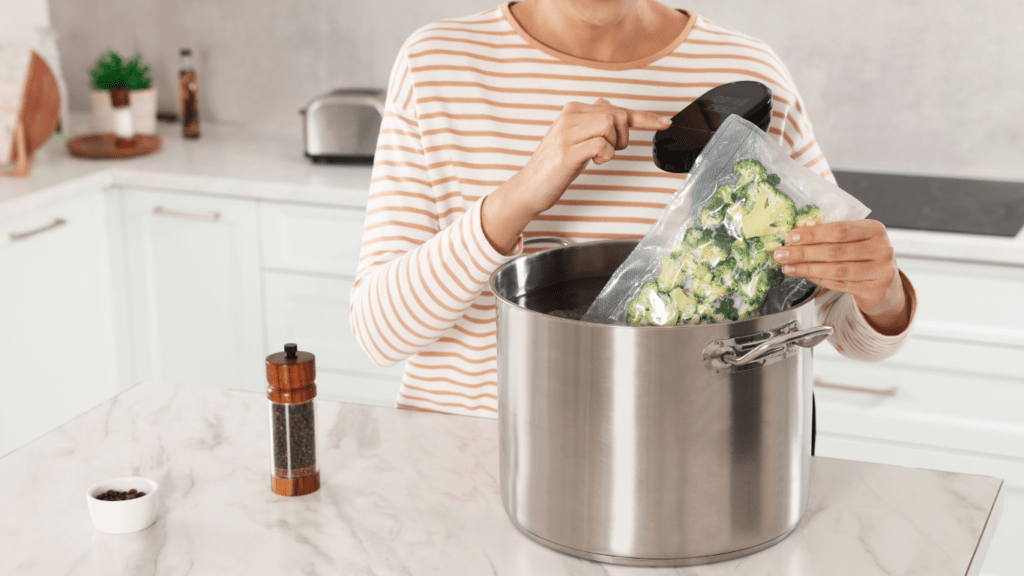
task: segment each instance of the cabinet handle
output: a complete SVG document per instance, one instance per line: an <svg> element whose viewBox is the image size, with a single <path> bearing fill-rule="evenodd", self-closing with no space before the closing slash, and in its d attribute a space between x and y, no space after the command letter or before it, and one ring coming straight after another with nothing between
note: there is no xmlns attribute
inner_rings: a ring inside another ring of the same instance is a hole
<svg viewBox="0 0 1024 576"><path fill-rule="evenodd" d="M888 388L880 389L840 384L830 383L815 379L813 382L813 387L834 389L853 392L857 392L882 396L895 396L897 392L898 388L894 386Z"/></svg>
<svg viewBox="0 0 1024 576"><path fill-rule="evenodd" d="M18 241L29 237L55 228L66 224L65 220L61 218L55 218L53 222L35 229L24 232L12 232L9 234L11 241Z"/></svg>
<svg viewBox="0 0 1024 576"><path fill-rule="evenodd" d="M198 212L171 210L158 206L152 211L156 214L181 218L214 222L220 219L220 212Z"/></svg>

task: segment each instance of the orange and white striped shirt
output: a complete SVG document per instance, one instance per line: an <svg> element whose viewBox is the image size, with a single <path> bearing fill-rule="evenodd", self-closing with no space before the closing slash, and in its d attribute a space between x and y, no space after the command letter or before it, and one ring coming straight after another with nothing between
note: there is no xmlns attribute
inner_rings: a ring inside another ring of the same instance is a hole
<svg viewBox="0 0 1024 576"><path fill-rule="evenodd" d="M834 182L787 69L768 45L692 14L684 30L669 47L640 61L610 64L579 59L556 51L530 37L512 17L507 4L470 17L435 22L414 33L402 47L390 78L385 114L377 146L359 266L351 297L351 327L362 348L380 366L406 361L397 404L404 407L453 413L497 417L495 298L486 287L490 273L522 251L521 243L509 256L496 252L483 233L480 214L481 200L524 166L560 111L570 101L592 102L601 96L616 105L672 116L711 88L743 79L764 82L773 92L773 117L768 131L799 161ZM586 168L554 206L527 226L524 237L559 236L578 242L644 236L686 176L663 172L652 163L651 131L631 131L629 146L608 163ZM849 295L831 291L818 299L819 320L836 328L832 342L843 355L876 361L894 353L908 335L884 336L871 329Z"/></svg>

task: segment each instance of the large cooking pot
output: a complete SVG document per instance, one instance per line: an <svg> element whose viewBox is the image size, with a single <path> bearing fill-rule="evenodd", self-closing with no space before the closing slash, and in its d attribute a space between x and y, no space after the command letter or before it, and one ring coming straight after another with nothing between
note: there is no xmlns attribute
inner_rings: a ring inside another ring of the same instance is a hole
<svg viewBox="0 0 1024 576"><path fill-rule="evenodd" d="M750 554L780 541L798 524L808 501L810 460L812 348L829 336L831 327L817 327L812 297L783 312L730 323L672 327L626 327L583 322L546 314L550 310L571 309L588 304L637 243L633 239L570 245L524 256L502 265L489 280L496 299L501 492L503 505L514 524L532 538L557 550L594 560L619 564L669 566L709 563Z"/></svg>

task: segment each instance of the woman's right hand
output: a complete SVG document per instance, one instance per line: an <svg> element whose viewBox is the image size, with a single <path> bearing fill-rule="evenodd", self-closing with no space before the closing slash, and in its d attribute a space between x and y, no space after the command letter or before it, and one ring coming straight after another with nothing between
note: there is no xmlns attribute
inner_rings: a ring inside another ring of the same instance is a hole
<svg viewBox="0 0 1024 576"><path fill-rule="evenodd" d="M667 128L671 123L669 119L650 112L632 110L614 106L605 99L599 99L593 104L571 102L566 105L553 123L524 168L488 196L482 207L482 223L485 234L498 252L507 253L530 221L555 204L569 186L593 159L594 164L602 164L614 158L615 152L628 146L630 129L659 130Z"/></svg>

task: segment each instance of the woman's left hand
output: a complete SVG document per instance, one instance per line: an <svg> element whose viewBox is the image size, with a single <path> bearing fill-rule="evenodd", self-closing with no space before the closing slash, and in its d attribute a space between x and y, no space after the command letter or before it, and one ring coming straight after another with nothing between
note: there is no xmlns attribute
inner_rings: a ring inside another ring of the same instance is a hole
<svg viewBox="0 0 1024 576"><path fill-rule="evenodd" d="M909 306L892 247L883 224L872 219L795 228L787 234L785 244L775 249L773 258L781 264L785 275L805 278L822 287L852 294L860 311L875 328L885 334L897 334L903 331L909 322Z"/></svg>

